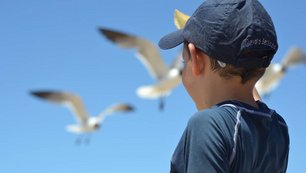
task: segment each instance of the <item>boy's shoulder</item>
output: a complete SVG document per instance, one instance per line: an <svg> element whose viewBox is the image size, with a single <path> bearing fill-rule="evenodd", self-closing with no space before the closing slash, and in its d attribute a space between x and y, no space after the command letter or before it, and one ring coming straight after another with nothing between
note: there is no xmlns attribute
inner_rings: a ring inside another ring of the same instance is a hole
<svg viewBox="0 0 306 173"><path fill-rule="evenodd" d="M238 112L242 110L244 113L242 114L247 114L246 118L247 117L258 119L267 118L276 118L280 124L285 125L286 125L286 123L282 116L278 114L275 110L269 108L266 104L262 102L258 102L259 108L256 108L242 102L232 100L226 101L225 101L215 105L208 109L202 110L197 112L193 115L191 117L188 123L188 126L197 127L199 126L202 127L216 126L224 128L229 126L233 126L236 124ZM254 116L251 115L256 115Z"/></svg>
<svg viewBox="0 0 306 173"><path fill-rule="evenodd" d="M196 122L198 121L202 122L203 121L219 121L226 120L233 117L233 115L237 113L237 110L233 109L227 109L221 106L217 105L215 105L208 109L201 110L192 115L190 119L191 122L196 121Z"/></svg>
<svg viewBox="0 0 306 173"><path fill-rule="evenodd" d="M211 108L199 111L192 115L188 122L188 127L194 129L201 130L201 131L205 130L212 129L220 131L225 131L233 128L236 120L236 116L237 110L233 109L227 109L222 107L216 106L211 107Z"/></svg>

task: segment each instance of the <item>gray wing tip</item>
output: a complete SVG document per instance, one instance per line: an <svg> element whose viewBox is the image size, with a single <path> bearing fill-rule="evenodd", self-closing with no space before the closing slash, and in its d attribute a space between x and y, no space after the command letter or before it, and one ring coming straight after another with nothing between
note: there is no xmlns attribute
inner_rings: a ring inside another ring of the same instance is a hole
<svg viewBox="0 0 306 173"><path fill-rule="evenodd" d="M30 91L30 94L37 97L43 97L43 98L47 97L53 93L54 92L48 91Z"/></svg>
<svg viewBox="0 0 306 173"><path fill-rule="evenodd" d="M103 27L98 27L98 30L100 33L101 34L111 41L115 42L116 41L119 39L123 38L127 38L131 36L132 36L132 35L118 31L116 30Z"/></svg>
<svg viewBox="0 0 306 173"><path fill-rule="evenodd" d="M30 94L33 96L40 98L48 98L57 93L58 93L58 94L62 92L47 90L36 90L34 91L30 91Z"/></svg>
<svg viewBox="0 0 306 173"><path fill-rule="evenodd" d="M114 105L114 107L112 107L113 111L127 112L131 112L135 111L135 107L133 105L129 104L122 103L120 104Z"/></svg>
<svg viewBox="0 0 306 173"><path fill-rule="evenodd" d="M112 30L110 30L110 29L102 27L98 27L98 31L102 34L105 35Z"/></svg>
<svg viewBox="0 0 306 173"><path fill-rule="evenodd" d="M131 112L135 111L135 107L131 105L125 105L124 110L129 111L127 112Z"/></svg>
<svg viewBox="0 0 306 173"><path fill-rule="evenodd" d="M100 33L101 34L107 38L108 39L112 41L115 40L113 38L116 33L117 32L115 32L112 30L107 28L99 27L98 30Z"/></svg>

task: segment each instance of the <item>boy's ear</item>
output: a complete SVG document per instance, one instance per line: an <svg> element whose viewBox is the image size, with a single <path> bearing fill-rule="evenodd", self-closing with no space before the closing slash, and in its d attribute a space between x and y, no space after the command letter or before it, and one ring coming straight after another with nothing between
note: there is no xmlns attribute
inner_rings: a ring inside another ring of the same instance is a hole
<svg viewBox="0 0 306 173"><path fill-rule="evenodd" d="M192 67L192 71L193 75L197 76L202 74L203 71L204 73L204 64L205 66L204 58L201 56L203 56L200 50L197 49L194 45L195 44L189 43L188 46L190 52Z"/></svg>

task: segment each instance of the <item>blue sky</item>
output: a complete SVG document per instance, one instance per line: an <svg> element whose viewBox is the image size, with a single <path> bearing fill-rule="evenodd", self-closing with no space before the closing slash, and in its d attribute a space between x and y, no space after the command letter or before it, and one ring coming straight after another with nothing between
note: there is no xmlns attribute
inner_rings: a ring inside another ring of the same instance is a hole
<svg viewBox="0 0 306 173"><path fill-rule="evenodd" d="M101 26L119 30L141 36L157 43L163 35L174 30L173 19L173 12L176 8L190 15L202 1L198 0L181 1L177 0L157 0L153 1L135 0L40 0L19 1L15 0L0 0L0 19L1 23L0 32L0 97L1 108L0 113L0 172L53 173L86 172L90 173L103 172L111 173L124 172L134 173L141 172L152 173L169 172L169 165L172 153L185 127L189 117L197 110L182 86L177 87L167 99L165 111L160 113L157 108L159 102L152 100L145 100L138 98L135 91L138 86L155 83L142 65L135 57L133 50L123 50L108 41L98 33L97 28ZM283 115L289 127L291 142L289 163L287 172L294 173L304 171L306 148L305 129L306 117L306 95L304 91L306 87L306 69L304 64L289 71L281 82L280 86L269 95L264 101ZM92 139L89 145L75 146L74 142L77 136L66 132L65 125L74 123L74 119L66 108L44 102L30 96L27 92L39 89L49 89L69 91L81 96L88 111L92 115L96 115L111 103L126 102L133 104L137 110L133 113L115 115L107 118L99 132L92 135ZM263 4L272 17L278 34L279 48L273 62L279 62L290 47L296 45L306 51L306 44L305 1L300 0L279 2L262 0ZM160 52L168 64L176 55L179 49Z"/></svg>

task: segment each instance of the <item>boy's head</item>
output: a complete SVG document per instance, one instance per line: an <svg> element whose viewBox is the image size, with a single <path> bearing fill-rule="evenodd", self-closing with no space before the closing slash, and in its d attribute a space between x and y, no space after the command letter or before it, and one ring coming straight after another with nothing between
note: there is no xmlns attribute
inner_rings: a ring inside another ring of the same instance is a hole
<svg viewBox="0 0 306 173"><path fill-rule="evenodd" d="M184 28L165 36L160 40L159 45L162 49L170 49L184 42L193 43L195 47L203 52L210 57L211 66L212 70L217 71L222 77L229 78L233 75L241 76L241 82L244 83L251 78L258 78L262 76L265 68L269 65L278 48L277 39L273 23L269 15L257 0L207 0L197 9L187 22Z"/></svg>

